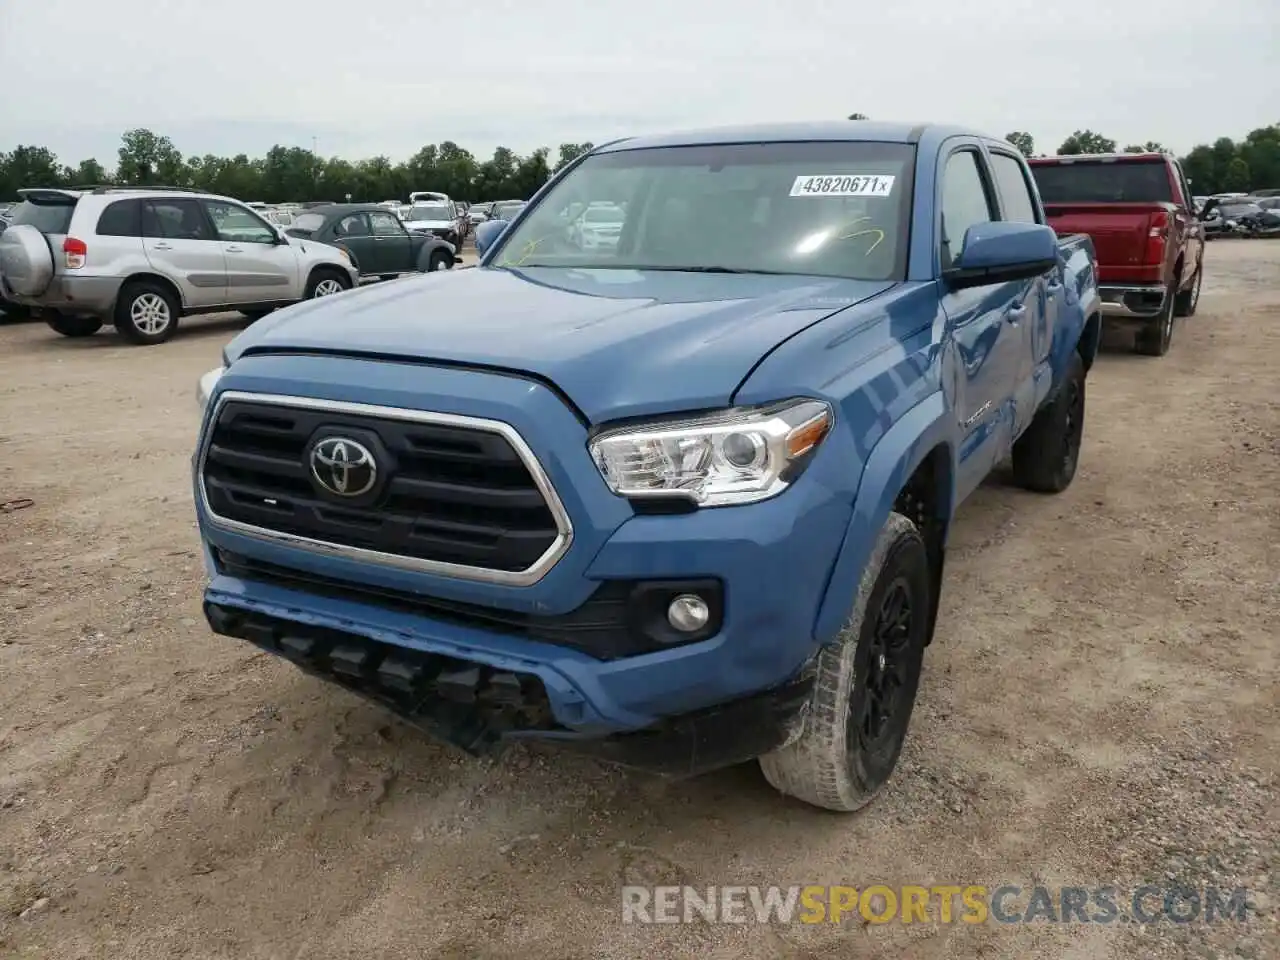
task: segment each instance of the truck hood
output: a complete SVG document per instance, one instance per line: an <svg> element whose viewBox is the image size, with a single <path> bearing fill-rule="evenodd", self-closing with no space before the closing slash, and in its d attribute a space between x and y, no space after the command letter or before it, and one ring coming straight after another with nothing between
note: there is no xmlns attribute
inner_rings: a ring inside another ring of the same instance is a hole
<svg viewBox="0 0 1280 960"><path fill-rule="evenodd" d="M407 230L425 230L448 229L454 227L454 221L448 220L414 220L412 221L405 221L404 225Z"/></svg>
<svg viewBox="0 0 1280 960"><path fill-rule="evenodd" d="M735 275L551 268L505 269L480 267L429 274L311 301L274 313L239 335L226 349L230 363L243 353L310 352L381 356L516 371L548 380L567 395L590 422L727 406L742 380L766 354L789 337L825 317L871 298L894 286L894 282L749 274Z"/></svg>

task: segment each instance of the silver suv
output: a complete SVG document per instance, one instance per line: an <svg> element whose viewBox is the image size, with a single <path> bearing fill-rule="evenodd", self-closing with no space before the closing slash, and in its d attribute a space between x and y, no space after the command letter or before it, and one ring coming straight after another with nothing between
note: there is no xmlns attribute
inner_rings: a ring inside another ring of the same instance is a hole
<svg viewBox="0 0 1280 960"><path fill-rule="evenodd" d="M57 333L72 337L89 336L110 321L124 337L138 344L163 343L174 334L181 316L235 309L255 319L281 306L350 289L358 283L358 273L345 252L335 247L289 237L240 201L178 188L99 187L88 189L30 189L18 191L23 199L11 212L12 221L0 236L0 298L37 310Z"/></svg>

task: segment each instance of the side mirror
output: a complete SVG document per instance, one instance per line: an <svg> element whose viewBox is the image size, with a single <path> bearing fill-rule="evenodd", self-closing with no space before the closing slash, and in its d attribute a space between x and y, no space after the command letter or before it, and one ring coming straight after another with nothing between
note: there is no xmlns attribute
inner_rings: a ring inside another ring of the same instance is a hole
<svg viewBox="0 0 1280 960"><path fill-rule="evenodd" d="M953 290L1031 278L1039 275L1058 265L1060 258L1057 233L1050 227L1031 223L991 222L974 225L966 231L962 252L955 260L951 268L943 272L943 279Z"/></svg>
<svg viewBox="0 0 1280 960"><path fill-rule="evenodd" d="M475 243L478 255L483 256L486 252L498 238L508 224L508 220L488 220L476 226Z"/></svg>

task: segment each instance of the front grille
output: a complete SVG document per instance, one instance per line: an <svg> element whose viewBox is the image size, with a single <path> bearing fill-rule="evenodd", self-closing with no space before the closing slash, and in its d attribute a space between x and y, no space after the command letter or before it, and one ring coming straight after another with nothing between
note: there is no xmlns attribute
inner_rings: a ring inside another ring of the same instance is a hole
<svg viewBox="0 0 1280 960"><path fill-rule="evenodd" d="M335 546L375 552L409 561L399 566L464 574L467 569L496 576L532 574L554 562L568 542L568 520L549 502L527 462L504 433L458 423L461 418L399 419L392 410L369 414L356 405L280 404L229 393L219 402L202 461L203 488L214 519ZM361 495L344 497L322 487L312 469L311 448L333 436L353 440L371 454L378 465L377 482Z"/></svg>

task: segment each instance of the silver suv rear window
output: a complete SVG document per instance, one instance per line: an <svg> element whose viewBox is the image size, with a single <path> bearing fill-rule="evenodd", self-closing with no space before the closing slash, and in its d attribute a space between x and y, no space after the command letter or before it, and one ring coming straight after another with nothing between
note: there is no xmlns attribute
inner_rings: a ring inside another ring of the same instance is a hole
<svg viewBox="0 0 1280 960"><path fill-rule="evenodd" d="M68 232L76 201L69 198L64 202L56 202L23 200L10 211L12 225L30 225L45 234L64 234Z"/></svg>

